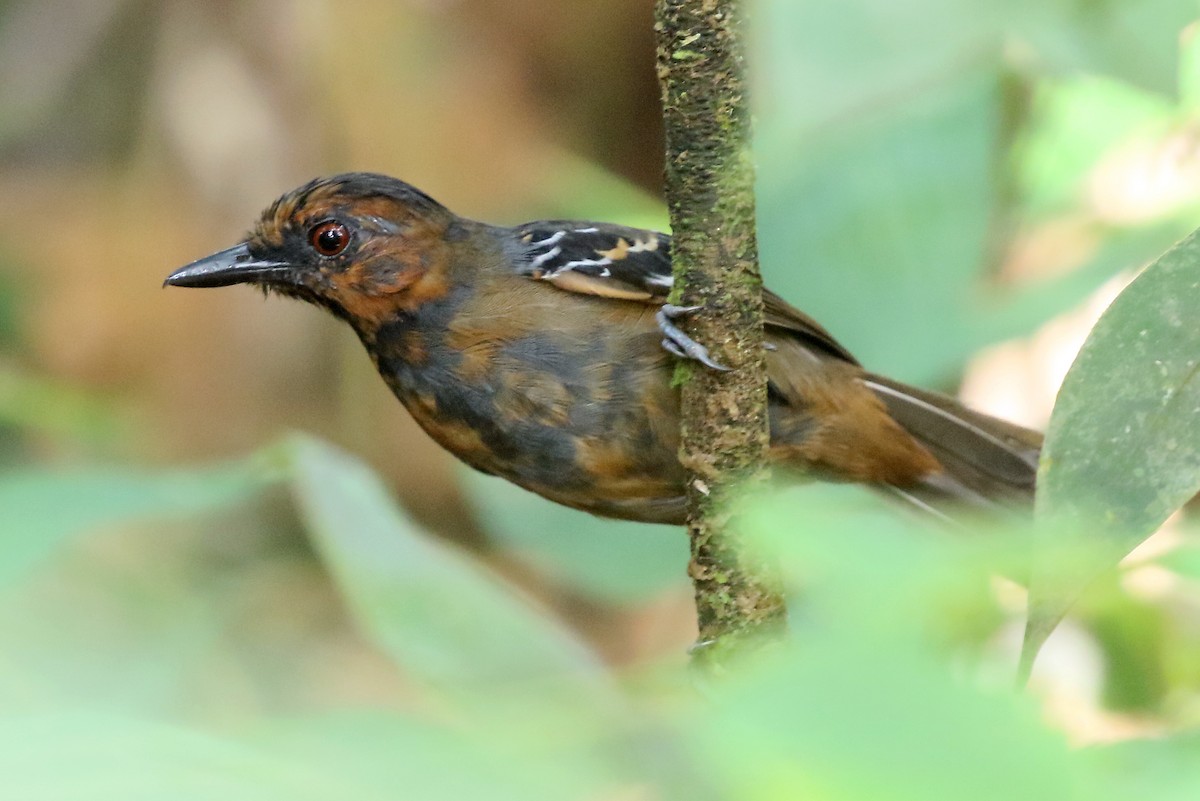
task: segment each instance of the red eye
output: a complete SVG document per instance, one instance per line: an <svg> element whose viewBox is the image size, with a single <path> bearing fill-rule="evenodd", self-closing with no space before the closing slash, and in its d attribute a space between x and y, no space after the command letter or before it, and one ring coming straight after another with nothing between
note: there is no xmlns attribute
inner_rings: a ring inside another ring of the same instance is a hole
<svg viewBox="0 0 1200 801"><path fill-rule="evenodd" d="M309 243L321 256L332 257L341 254L350 243L350 232L344 224L334 221L327 221L314 226L309 233Z"/></svg>

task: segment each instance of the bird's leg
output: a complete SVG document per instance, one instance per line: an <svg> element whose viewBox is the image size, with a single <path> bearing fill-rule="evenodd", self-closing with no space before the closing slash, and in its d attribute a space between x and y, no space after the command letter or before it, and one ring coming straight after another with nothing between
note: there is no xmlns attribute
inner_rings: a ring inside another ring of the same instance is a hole
<svg viewBox="0 0 1200 801"><path fill-rule="evenodd" d="M712 370L721 371L729 371L730 369L713 360L706 348L693 340L675 325L673 321L687 316L702 308L698 306L682 307L664 303L655 315L658 327L663 336L662 347L679 358L691 359L699 362Z"/></svg>

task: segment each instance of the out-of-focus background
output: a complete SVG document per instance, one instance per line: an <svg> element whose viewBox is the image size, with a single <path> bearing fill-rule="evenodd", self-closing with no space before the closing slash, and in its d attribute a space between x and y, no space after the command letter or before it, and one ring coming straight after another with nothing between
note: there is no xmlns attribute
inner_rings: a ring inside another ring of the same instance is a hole
<svg viewBox="0 0 1200 801"><path fill-rule="evenodd" d="M532 569L528 580L595 632L617 660L646 649L680 650L690 639L684 539L675 531L628 528L602 542L607 526L577 514L490 507L510 502L510 488L467 483L460 466L424 436L383 385L353 334L335 321L299 304L265 302L260 293L163 290L162 279L175 267L238 240L276 195L317 175L365 169L403 177L463 214L498 223L550 217L591 217L662 227L662 149L650 3L118 2L4 3L0 26L2 216L17 226L2 259L3 377L14 385L4 396L5 461L63 466L112 462L145 467L197 465L243 456L297 429L354 451L382 472L415 518L437 533L476 548L525 549L524 537L584 526L588 540L558 559L593 563L591 555L623 547L630 537L654 541L653 566L623 566L614 592L632 592L635 606L612 605L607 586L599 597L544 571ZM269 630L299 596L327 591L319 578L262 580L257 573L297 569L293 523L271 514L236 533L227 524L210 526L202 538L248 554L224 576L245 576L257 603L280 605L262 623Z"/></svg>
<svg viewBox="0 0 1200 801"><path fill-rule="evenodd" d="M694 632L685 538L678 530L599 521L466 471L425 437L384 387L350 330L312 308L239 288L215 291L162 290L161 281L175 267L235 242L276 195L316 175L364 169L403 177L463 215L498 223L571 216L662 228L662 146L650 0L297 0L0 0L0 591L0 707L21 713L118 707L177 724L220 726L355 707L396 709L425 703L344 584L355 572L328 554L317 491L289 432L300 431L353 453L377 472L413 527L504 577L620 675L683 661ZM758 0L750 48L758 121L760 243L765 277L776 291L823 322L874 371L964 395L975 405L1032 426L1044 426L1060 379L1098 313L1139 268L1200 222L1200 52L1193 42L1195 3L991 2L987 0ZM1116 738L1196 707L1200 654L1184 642L1200 627L1200 595L1157 566L1056 639L1044 677L1062 729L1081 741ZM1001 613L971 625L979 643L1011 657L1021 590L997 588ZM621 798L660 798L633 780ZM473 614L430 605L427 616ZM270 476L290 472L291 493Z"/></svg>

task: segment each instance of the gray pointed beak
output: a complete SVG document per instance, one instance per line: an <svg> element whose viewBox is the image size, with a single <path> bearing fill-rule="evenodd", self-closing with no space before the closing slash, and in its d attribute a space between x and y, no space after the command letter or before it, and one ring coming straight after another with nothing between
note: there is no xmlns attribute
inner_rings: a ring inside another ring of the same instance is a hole
<svg viewBox="0 0 1200 801"><path fill-rule="evenodd" d="M250 252L245 242L193 262L175 271L165 279L164 286L169 285L187 287L219 287L241 283L256 282L273 277L277 278L291 270L291 266L285 262L268 261L256 259Z"/></svg>

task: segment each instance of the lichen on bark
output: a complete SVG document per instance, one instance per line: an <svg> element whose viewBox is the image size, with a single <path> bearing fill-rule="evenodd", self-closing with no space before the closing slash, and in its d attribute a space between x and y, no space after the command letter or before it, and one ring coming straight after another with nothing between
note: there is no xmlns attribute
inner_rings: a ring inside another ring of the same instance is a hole
<svg viewBox="0 0 1200 801"><path fill-rule="evenodd" d="M691 474L688 489L692 557L689 572L694 584L701 642L740 642L745 634L761 632L782 621L785 608L768 566L750 555L731 525L730 493L746 481L761 478L768 440L763 309L755 230L754 171L750 150L751 122L745 71L745 24L743 0L658 0L656 9L657 59L667 140L666 191L672 227L675 286L671 302L702 308L683 323L688 333L731 371L721 373L683 362L677 369L683 413L681 460Z"/></svg>

